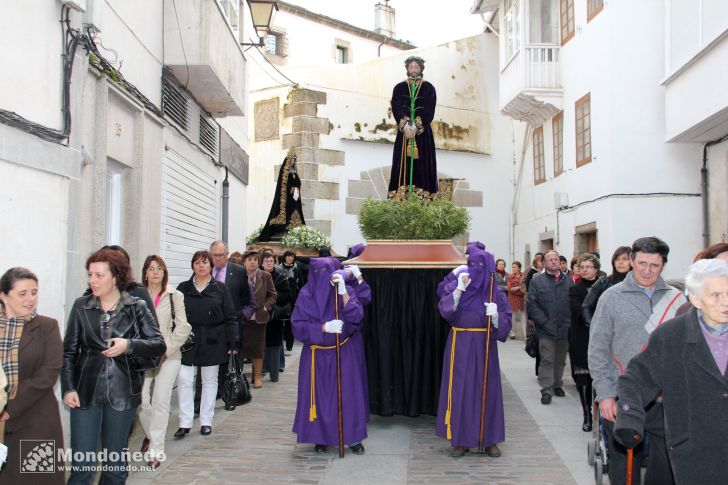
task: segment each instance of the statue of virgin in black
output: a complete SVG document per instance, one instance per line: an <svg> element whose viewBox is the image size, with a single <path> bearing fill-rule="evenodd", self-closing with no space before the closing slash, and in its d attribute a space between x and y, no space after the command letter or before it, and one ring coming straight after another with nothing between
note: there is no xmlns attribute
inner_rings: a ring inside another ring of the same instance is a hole
<svg viewBox="0 0 728 485"><path fill-rule="evenodd" d="M297 159L295 149L291 148L280 168L277 181L275 195L269 215L257 241L272 241L279 240L288 230L305 224L302 208L301 195L301 181L297 173L296 164Z"/></svg>

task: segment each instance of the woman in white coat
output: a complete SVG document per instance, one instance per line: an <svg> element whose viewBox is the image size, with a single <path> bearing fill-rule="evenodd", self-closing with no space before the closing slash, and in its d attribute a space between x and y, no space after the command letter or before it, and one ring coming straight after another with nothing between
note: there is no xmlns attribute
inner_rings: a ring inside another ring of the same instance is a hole
<svg viewBox="0 0 728 485"><path fill-rule="evenodd" d="M164 457L166 431L168 423L172 390L181 366L182 353L180 349L190 334L192 327L187 321L183 294L168 285L168 269L162 258L156 255L151 255L146 258L143 268L143 283L154 303L161 332L167 346L166 352L159 367L146 373L142 390L142 400L139 418L146 435L140 451L147 453L148 463L153 468L160 466L160 459Z"/></svg>

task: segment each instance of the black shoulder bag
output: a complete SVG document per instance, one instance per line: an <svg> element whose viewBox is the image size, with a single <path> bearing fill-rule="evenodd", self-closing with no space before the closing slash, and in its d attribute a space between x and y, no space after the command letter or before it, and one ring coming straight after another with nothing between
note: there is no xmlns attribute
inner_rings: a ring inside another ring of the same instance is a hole
<svg viewBox="0 0 728 485"><path fill-rule="evenodd" d="M142 373L149 370L153 370L159 367L161 363L161 356L155 357L148 357L137 355L133 353L129 356L129 361L132 369ZM136 334L135 338L142 338L136 313L136 305L132 309L133 327Z"/></svg>
<svg viewBox="0 0 728 485"><path fill-rule="evenodd" d="M184 353L190 350L194 347L195 343L194 337L194 333L191 331L186 341L180 346L180 351ZM174 303L173 298L173 294L170 293L169 296L171 309L172 325L172 331L173 333L176 327L175 318L176 316Z"/></svg>

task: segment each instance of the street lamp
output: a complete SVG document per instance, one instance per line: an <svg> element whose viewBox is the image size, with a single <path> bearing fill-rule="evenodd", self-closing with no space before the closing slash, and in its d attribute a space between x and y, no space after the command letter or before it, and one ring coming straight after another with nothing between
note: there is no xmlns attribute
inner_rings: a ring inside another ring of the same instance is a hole
<svg viewBox="0 0 728 485"><path fill-rule="evenodd" d="M277 12L279 8L276 0L247 0L251 14L252 23L259 38L259 43L240 43L244 46L256 46L260 47L264 46L265 38L268 33L273 14L274 8Z"/></svg>

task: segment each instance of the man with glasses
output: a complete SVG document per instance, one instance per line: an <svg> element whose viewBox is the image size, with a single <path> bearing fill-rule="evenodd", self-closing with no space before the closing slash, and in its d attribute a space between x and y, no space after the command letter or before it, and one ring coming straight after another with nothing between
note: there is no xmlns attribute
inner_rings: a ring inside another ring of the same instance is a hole
<svg viewBox="0 0 728 485"><path fill-rule="evenodd" d="M230 291L238 319L240 340L240 345L242 345L244 323L252 317L256 310L255 298L251 298L252 291L249 285L245 268L229 261L229 247L225 241L214 241L210 246L209 253L212 259L212 277L219 282L225 284ZM222 395L222 387L227 369L224 365L220 367L218 397ZM232 410L236 408L226 404L225 409Z"/></svg>
<svg viewBox="0 0 728 485"><path fill-rule="evenodd" d="M590 327L590 336L588 352L588 366L592 377L601 416L609 441L609 478L612 485L626 484L626 448L615 441L613 431L618 406L617 381L633 357L645 349L650 334L663 322L673 318L680 305L684 302L679 291L666 283L661 277L669 251L669 246L663 241L655 237L642 237L633 243L630 253L632 268L623 281L609 288L600 296ZM673 483L665 446L662 405L661 399L646 408L646 430L650 444L650 451L646 479L647 483ZM634 462L637 472L641 463L644 446L634 448ZM640 484L640 473L633 473L632 484Z"/></svg>
<svg viewBox="0 0 728 485"><path fill-rule="evenodd" d="M544 254L544 272L535 275L530 283L528 294L527 309L529 317L534 323L539 343L540 362L538 372L538 381L541 388L541 404L546 405L551 403L553 396L561 397L565 396L562 379L569 345L568 336L571 314L569 304L569 289L574 283L560 268L559 254L553 249Z"/></svg>

